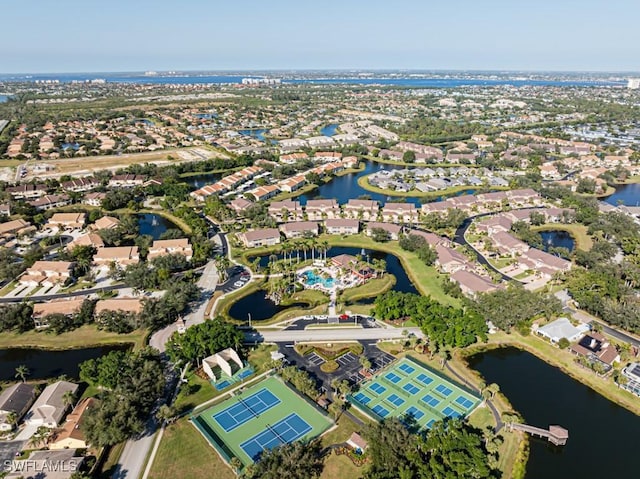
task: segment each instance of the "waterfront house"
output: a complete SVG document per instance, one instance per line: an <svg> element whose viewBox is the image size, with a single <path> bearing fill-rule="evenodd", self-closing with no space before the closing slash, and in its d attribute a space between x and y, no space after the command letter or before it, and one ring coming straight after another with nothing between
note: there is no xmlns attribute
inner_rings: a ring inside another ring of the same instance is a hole
<svg viewBox="0 0 640 479"><path fill-rule="evenodd" d="M98 267L109 267L112 263L122 268L124 268L132 264L137 264L140 260L138 248L137 246L123 246L119 247L105 247L100 249L94 254L93 261Z"/></svg>
<svg viewBox="0 0 640 479"><path fill-rule="evenodd" d="M578 356L581 356L593 361L598 361L607 366L613 366L614 363L620 362L620 356L615 346L609 343L605 336L596 332L590 332L582 337L579 341L570 347L570 352Z"/></svg>
<svg viewBox="0 0 640 479"><path fill-rule="evenodd" d="M160 240L155 240L149 249L147 258L150 260L157 257L175 254L179 254L184 256L189 261L192 259L193 251L188 239L186 238L178 238L180 239Z"/></svg>
<svg viewBox="0 0 640 479"><path fill-rule="evenodd" d="M281 191L286 192L293 192L303 187L306 182L305 176L301 175L297 175L280 181L276 184Z"/></svg>
<svg viewBox="0 0 640 479"><path fill-rule="evenodd" d="M501 255L508 255L514 257L517 255L522 254L529 250L529 245L518 239L506 232L499 231L492 234L491 239Z"/></svg>
<svg viewBox="0 0 640 479"><path fill-rule="evenodd" d="M56 431L49 440L48 444L49 450L74 449L86 449L89 445L82 428L82 423L88 411L97 406L97 400L91 397L87 397L80 401L76 407L69 413L64 424L61 429Z"/></svg>
<svg viewBox="0 0 640 479"><path fill-rule="evenodd" d="M394 203L390 202L385 204L382 210L382 218L384 222L403 223L414 223L418 221L419 217L419 213L414 204L410 203Z"/></svg>
<svg viewBox="0 0 640 479"><path fill-rule="evenodd" d="M476 297L478 293L486 293L494 291L500 288L500 286L495 284L489 279L479 275L473 272L462 269L460 269L451 274L450 280L456 282L460 286L461 290L464 295L472 298Z"/></svg>
<svg viewBox="0 0 640 479"><path fill-rule="evenodd" d="M96 302L94 313L96 317L99 317L102 312L118 312L134 314L136 315L141 313L143 308L143 301L139 298L118 297L120 298L103 299Z"/></svg>
<svg viewBox="0 0 640 479"><path fill-rule="evenodd" d="M354 234L358 234L359 230L359 221L356 219L345 219L337 218L335 219L329 219L325 220L325 229L327 233L331 234L350 235Z"/></svg>
<svg viewBox="0 0 640 479"><path fill-rule="evenodd" d="M237 234L238 239L242 242L245 247L249 247L272 246L280 243L281 238L279 229L274 228L268 228L264 229L259 229Z"/></svg>
<svg viewBox="0 0 640 479"><path fill-rule="evenodd" d="M80 310L83 304L84 298L67 298L65 299L54 300L43 303L37 303L33 305L32 320L33 318L36 329L41 329L49 326L47 319L47 317L54 314L58 314L70 317L75 316Z"/></svg>
<svg viewBox="0 0 640 479"><path fill-rule="evenodd" d="M78 385L67 381L58 381L46 387L37 399L25 417L25 424L33 426L42 426L50 428L57 428L60 424L69 406L66 402L66 397L67 393L75 394L78 389Z"/></svg>
<svg viewBox="0 0 640 479"><path fill-rule="evenodd" d="M119 226L120 222L117 218L109 216L104 216L95 221L95 222L90 228L95 231L98 231L104 229L113 229Z"/></svg>
<svg viewBox="0 0 640 479"><path fill-rule="evenodd" d="M379 229L385 231L388 235L391 240L398 240L400 235L403 230L402 226L395 224L386 223L380 222L370 222L366 224L366 231L367 236L372 236L374 230Z"/></svg>
<svg viewBox="0 0 640 479"><path fill-rule="evenodd" d="M442 271L450 274L460 270L470 268L470 263L466 256L458 251L443 244L437 244L435 247L437 258L434 264Z"/></svg>
<svg viewBox="0 0 640 479"><path fill-rule="evenodd" d="M251 190L248 193L253 196L256 201L265 201L277 195L280 190L277 185L264 185L266 186L261 186Z"/></svg>
<svg viewBox="0 0 640 479"><path fill-rule="evenodd" d="M442 245L447 247L450 246L450 242L447 238L439 236L433 233L419 230L412 229L407 232L408 235L413 235L423 237L430 247L434 248L439 245Z"/></svg>
<svg viewBox="0 0 640 479"><path fill-rule="evenodd" d="M14 428L16 423L23 417L35 399L35 386L31 384L20 382L5 388L0 395L0 432L5 432L10 431ZM15 416L15 423L11 421L11 415Z"/></svg>
<svg viewBox="0 0 640 479"><path fill-rule="evenodd" d="M576 328L567 318L562 317L553 321L542 327L538 327L534 324L533 329L537 334L548 339L553 343L558 343L560 339L565 338L570 342L577 341L585 332L589 331L590 326L581 322Z"/></svg>
<svg viewBox="0 0 640 479"><path fill-rule="evenodd" d="M280 226L280 231L282 231L287 239L307 237L310 236L317 236L319 232L319 227L317 222L309 221L303 221L299 222L294 222L286 223Z"/></svg>

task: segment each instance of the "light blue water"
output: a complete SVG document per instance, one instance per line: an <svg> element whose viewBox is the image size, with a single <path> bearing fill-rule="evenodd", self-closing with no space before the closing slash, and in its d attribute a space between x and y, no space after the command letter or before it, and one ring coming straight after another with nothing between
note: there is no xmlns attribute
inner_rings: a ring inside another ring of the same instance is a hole
<svg viewBox="0 0 640 479"><path fill-rule="evenodd" d="M321 135L330 137L335 135L338 127L338 124L328 124L320 130Z"/></svg>
<svg viewBox="0 0 640 479"><path fill-rule="evenodd" d="M335 281L333 278L323 278L315 274L312 270L309 270L304 273L305 278L304 283L307 285L311 286L319 284L328 289L333 288Z"/></svg>

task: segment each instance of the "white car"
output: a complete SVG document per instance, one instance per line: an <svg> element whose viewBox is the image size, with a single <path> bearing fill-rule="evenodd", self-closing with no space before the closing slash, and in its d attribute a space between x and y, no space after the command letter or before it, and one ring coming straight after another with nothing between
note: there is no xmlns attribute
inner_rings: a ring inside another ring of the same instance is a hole
<svg viewBox="0 0 640 479"><path fill-rule="evenodd" d="M237 288L238 288L244 285L245 283L242 281L237 281L232 285Z"/></svg>

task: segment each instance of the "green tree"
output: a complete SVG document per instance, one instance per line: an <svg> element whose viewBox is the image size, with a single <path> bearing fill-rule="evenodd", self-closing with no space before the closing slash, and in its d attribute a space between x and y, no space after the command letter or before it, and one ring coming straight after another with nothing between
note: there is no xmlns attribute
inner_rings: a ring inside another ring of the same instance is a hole
<svg viewBox="0 0 640 479"><path fill-rule="evenodd" d="M323 454L322 453L323 448L319 440L315 439L308 443L299 441L279 446L270 450L265 450L261 455L254 468L247 470L243 476L246 479L279 479L286 477L293 479L311 479L319 477L323 470L324 466Z"/></svg>
<svg viewBox="0 0 640 479"><path fill-rule="evenodd" d="M21 379L22 383L26 381L26 377L30 375L31 372L30 372L29 368L25 365L20 365L15 368L15 377Z"/></svg>

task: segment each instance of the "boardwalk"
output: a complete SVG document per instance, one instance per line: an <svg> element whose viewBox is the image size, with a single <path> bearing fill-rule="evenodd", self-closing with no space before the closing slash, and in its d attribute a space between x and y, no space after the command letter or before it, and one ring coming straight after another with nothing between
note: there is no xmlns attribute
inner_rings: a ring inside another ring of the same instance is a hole
<svg viewBox="0 0 640 479"><path fill-rule="evenodd" d="M531 435L546 438L554 445L565 445L569 435L567 430L560 426L554 425L549 426L549 429L544 429L524 424L512 423L508 423L509 430L517 430L525 432Z"/></svg>

